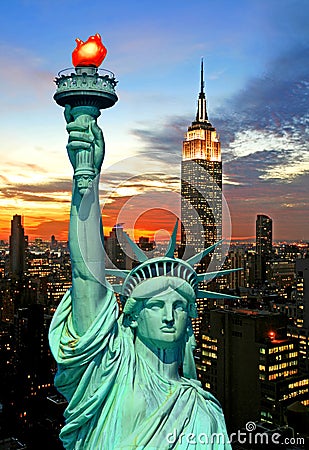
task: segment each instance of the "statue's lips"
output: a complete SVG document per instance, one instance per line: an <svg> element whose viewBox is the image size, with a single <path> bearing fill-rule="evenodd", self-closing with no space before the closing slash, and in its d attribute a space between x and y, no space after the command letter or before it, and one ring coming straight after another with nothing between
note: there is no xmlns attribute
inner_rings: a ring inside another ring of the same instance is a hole
<svg viewBox="0 0 309 450"><path fill-rule="evenodd" d="M169 327L166 326L162 327L161 326L160 330L165 333L173 333L177 330L173 327Z"/></svg>

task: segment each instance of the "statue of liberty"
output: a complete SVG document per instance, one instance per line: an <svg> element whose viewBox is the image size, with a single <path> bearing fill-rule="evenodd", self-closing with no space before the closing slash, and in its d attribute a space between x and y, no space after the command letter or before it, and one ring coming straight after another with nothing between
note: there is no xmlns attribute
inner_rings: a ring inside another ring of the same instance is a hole
<svg viewBox="0 0 309 450"><path fill-rule="evenodd" d="M196 317L196 299L200 296L221 295L198 290L198 282L213 277L213 273L197 274L193 267L201 258L214 249L216 244L186 261L174 257L177 225L174 230L165 256L149 259L132 240L128 240L141 263L131 271L109 271L125 280L114 288L105 279L106 273L103 231L98 188L105 147L102 132L95 119L85 115L74 116L67 105L65 112L69 136L68 155L74 171L70 219L69 240L72 268L72 287L63 298L53 318L50 330L50 347L59 367L54 384L69 402L64 416L66 421L61 431L60 437L66 450L201 449L230 449L224 418L220 404L210 393L203 390L196 376L193 354L195 342L190 318ZM93 155L91 172L78 172L76 154L80 149L91 150ZM120 293L123 309L120 316L114 290Z"/></svg>

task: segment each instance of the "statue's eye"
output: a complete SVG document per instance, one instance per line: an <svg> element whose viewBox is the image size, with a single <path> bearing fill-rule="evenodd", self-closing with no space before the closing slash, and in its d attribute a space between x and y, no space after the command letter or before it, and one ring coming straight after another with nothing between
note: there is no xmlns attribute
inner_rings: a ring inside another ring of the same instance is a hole
<svg viewBox="0 0 309 450"><path fill-rule="evenodd" d="M164 304L164 302L160 301L150 301L149 303L148 301L146 307L153 310L158 310L162 308L163 308Z"/></svg>
<svg viewBox="0 0 309 450"><path fill-rule="evenodd" d="M181 301L177 302L176 302L173 307L174 307L174 310L181 311L187 311L187 305L183 302L179 302Z"/></svg>

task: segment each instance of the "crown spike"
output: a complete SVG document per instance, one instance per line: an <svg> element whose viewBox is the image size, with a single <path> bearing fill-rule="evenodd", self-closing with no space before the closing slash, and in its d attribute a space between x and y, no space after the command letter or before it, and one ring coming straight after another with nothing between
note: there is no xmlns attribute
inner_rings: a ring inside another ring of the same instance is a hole
<svg viewBox="0 0 309 450"><path fill-rule="evenodd" d="M144 262L148 260L147 256L145 254L131 238L125 233L124 234L124 235L126 239L132 250L136 256L139 262Z"/></svg>
<svg viewBox="0 0 309 450"><path fill-rule="evenodd" d="M203 290L198 290L197 294L197 298L204 298L223 299L238 300L240 297L230 295L226 294Z"/></svg>
<svg viewBox="0 0 309 450"><path fill-rule="evenodd" d="M119 295L122 291L122 284L113 284L112 287L115 293L119 293Z"/></svg>
<svg viewBox="0 0 309 450"><path fill-rule="evenodd" d="M117 277L125 279L127 276L130 272L129 270L125 270L111 269L105 269L106 276L107 275L113 276Z"/></svg>
<svg viewBox="0 0 309 450"><path fill-rule="evenodd" d="M222 270L218 271L199 274L198 273L197 278L198 282L205 281L211 279L215 277L226 275L237 271L243 270L243 268L235 268L237 269Z"/></svg>
<svg viewBox="0 0 309 450"><path fill-rule="evenodd" d="M172 234L169 242L167 251L165 255L167 257L174 258L174 254L176 246L176 241L178 226L178 222L179 222L178 218L177 218Z"/></svg>
<svg viewBox="0 0 309 450"><path fill-rule="evenodd" d="M196 264L205 256L208 254L223 242L224 240L222 239L216 243L193 256L186 260L187 263L193 267Z"/></svg>

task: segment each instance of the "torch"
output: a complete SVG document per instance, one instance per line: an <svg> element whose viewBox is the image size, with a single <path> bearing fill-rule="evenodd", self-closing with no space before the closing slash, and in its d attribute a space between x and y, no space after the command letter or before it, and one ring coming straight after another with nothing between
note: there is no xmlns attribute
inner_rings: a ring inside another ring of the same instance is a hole
<svg viewBox="0 0 309 450"><path fill-rule="evenodd" d="M77 37L76 41L77 45L72 54L72 59L75 69L75 73L70 69L62 70L55 79L57 89L54 98L57 104L63 107L69 106L70 115L77 125L81 123L81 131L88 123L90 128L92 122L100 116L100 110L112 107L118 99L115 91L116 81L113 73L104 69L99 69L107 53L106 49L102 43L100 35L90 36L85 43ZM85 183L79 184L79 191L83 195L88 187L88 181L90 181L96 176L94 165L94 149L91 145L88 150L83 148L77 150L75 154L76 158L76 166L74 177L78 179L85 179Z"/></svg>

